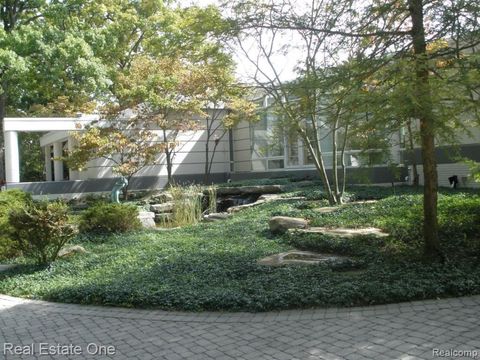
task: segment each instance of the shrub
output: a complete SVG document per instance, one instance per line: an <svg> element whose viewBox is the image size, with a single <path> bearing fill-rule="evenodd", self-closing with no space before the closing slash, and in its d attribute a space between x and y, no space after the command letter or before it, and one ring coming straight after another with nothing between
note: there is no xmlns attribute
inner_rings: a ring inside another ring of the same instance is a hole
<svg viewBox="0 0 480 360"><path fill-rule="evenodd" d="M16 209L9 213L9 223L13 229L12 236L25 256L34 258L40 264L45 264L54 261L57 257L60 250L70 239L74 237L76 231L73 225L69 223L68 210L68 206L62 202L50 202L29 203L24 209Z"/></svg>
<svg viewBox="0 0 480 360"><path fill-rule="evenodd" d="M80 219L80 223L79 227L81 232L98 233L122 233L138 229L142 226L138 217L138 209L135 205L129 204L121 204L100 202L95 204L83 212Z"/></svg>
<svg viewBox="0 0 480 360"><path fill-rule="evenodd" d="M31 202L31 195L18 189L9 190L0 192L0 259L5 259L18 255L18 249L15 242L11 239L10 235L12 231L12 228L9 223L8 216L12 210L18 210L24 208Z"/></svg>

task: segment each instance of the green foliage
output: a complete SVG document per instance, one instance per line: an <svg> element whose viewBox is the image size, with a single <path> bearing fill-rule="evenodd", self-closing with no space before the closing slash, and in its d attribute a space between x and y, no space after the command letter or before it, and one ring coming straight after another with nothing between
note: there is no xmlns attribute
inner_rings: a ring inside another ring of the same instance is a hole
<svg viewBox="0 0 480 360"><path fill-rule="evenodd" d="M480 163L475 161L467 160L466 162L470 169L470 175L473 179L474 181L479 182L480 182Z"/></svg>
<svg viewBox="0 0 480 360"><path fill-rule="evenodd" d="M112 169L114 173L124 176L129 179L135 174L146 166L154 164L158 155L165 149L162 145L151 140L156 138L154 132L144 128L144 124L139 122L137 118L132 118L124 121L116 121L119 119L106 119L102 120L109 125L98 127L93 126L88 128L87 131L73 134L73 138L77 141L77 146L68 155L66 159L68 164L74 169L83 170L90 159L103 158L113 163Z"/></svg>
<svg viewBox="0 0 480 360"><path fill-rule="evenodd" d="M70 240L74 237L76 230L73 225L69 223L68 206L62 202L57 201L55 202L43 202L31 203L22 209L17 209L9 213L9 222L12 228L12 237L17 243L23 254L36 260L38 264L48 264L56 259L61 248Z"/></svg>
<svg viewBox="0 0 480 360"><path fill-rule="evenodd" d="M85 26L85 19L81 19L79 8L83 5L77 4L74 10L65 12L65 6L45 1L33 1L27 6L18 6L13 3L5 3L0 20L2 24L0 32L0 41L2 50L0 54L0 64L3 70L1 76L3 90L7 95L9 112L20 112L23 116L27 113L35 113L41 108L56 102L61 97L78 110L95 95L99 95L109 83L106 72L106 68L93 49L92 24Z"/></svg>
<svg viewBox="0 0 480 360"><path fill-rule="evenodd" d="M90 241L99 238L92 235L83 244L89 251L87 255L54 262L48 269L32 273L21 267L0 275L0 292L16 296L31 296L48 300L80 303L190 310L240 310L259 311L320 306L343 306L364 305L473 294L480 294L480 271L478 264L480 245L478 238L478 214L480 206L480 194L474 190L463 193L444 190L440 198L441 238L448 257L447 263L423 263L420 257L423 247L420 234L409 234L421 226L416 218L421 207L421 196L409 188L397 188L394 196L392 188L374 187L351 187L351 198L385 197L377 202L368 204L352 203L339 207L337 211L329 214L319 214L312 205L325 206L325 200L293 201L274 201L237 213L231 218L219 223L203 223L176 229L128 234L114 234L102 238L102 242ZM289 212L309 219L315 224L326 226L377 226L400 235L382 239L366 237L351 240L309 236L292 238L272 235L267 228L270 216ZM258 265L256 261L265 256L286 251L295 247L352 256L357 267L338 268L325 265L267 267ZM318 189L316 185L298 190L315 193Z"/></svg>
<svg viewBox="0 0 480 360"><path fill-rule="evenodd" d="M200 221L202 213L202 200L203 196L202 187L193 185L187 186L182 186L175 185L170 186L169 191L173 198L173 214L172 221L175 226L181 226L194 224Z"/></svg>
<svg viewBox="0 0 480 360"><path fill-rule="evenodd" d="M123 233L141 228L141 224L138 218L138 209L135 205L129 204L121 204L101 202L96 202L81 214L81 216L79 228L81 233L97 233L102 234L119 233Z"/></svg>
<svg viewBox="0 0 480 360"><path fill-rule="evenodd" d="M18 254L18 249L15 243L11 238L10 235L12 228L8 220L9 212L25 208L31 201L31 197L29 194L17 189L13 189L0 192L0 260L12 257Z"/></svg>
<svg viewBox="0 0 480 360"><path fill-rule="evenodd" d="M42 134L40 133L33 133L23 132L19 134L20 152L21 165L20 168L20 177L22 182L44 181L44 156L42 149L39 145L39 139Z"/></svg>
<svg viewBox="0 0 480 360"><path fill-rule="evenodd" d="M217 212L217 191L215 186L211 185L212 186L207 187L206 191L207 193L208 204L207 209L208 213L213 213Z"/></svg>

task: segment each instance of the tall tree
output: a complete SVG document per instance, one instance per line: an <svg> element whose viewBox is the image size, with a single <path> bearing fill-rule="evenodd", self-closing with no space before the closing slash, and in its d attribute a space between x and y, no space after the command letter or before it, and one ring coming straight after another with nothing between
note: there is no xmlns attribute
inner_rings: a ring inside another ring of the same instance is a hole
<svg viewBox="0 0 480 360"><path fill-rule="evenodd" d="M0 99L0 128L3 124L3 120L7 113L24 116L34 114L36 105L44 106L61 98L75 106L79 107L99 96L108 82L104 66L96 56L89 42L93 30L85 31L84 27L78 26L79 18L79 9L88 1L63 1L65 2L33 0L29 1L3 1L0 10L0 17L3 26L0 30L0 69L1 92ZM5 178L4 159L4 145L3 132L0 132L0 178Z"/></svg>
<svg viewBox="0 0 480 360"><path fill-rule="evenodd" d="M1 44L0 57L0 83L1 87L0 100L0 129L3 129L3 120L6 114L6 108L8 104L8 93L9 85L15 81L16 76L27 71L26 59L16 47L15 39L18 31L24 27L27 28L25 32L32 29L32 24L37 20L45 5L46 1L26 1L22 2L12 1L3 1L0 8L0 17L2 24L0 31L0 40ZM4 155L4 142L3 131L0 131L0 180L5 178Z"/></svg>
<svg viewBox="0 0 480 360"><path fill-rule="evenodd" d="M133 112L133 118L140 122L144 129L156 134L156 140L161 145L149 147L152 151L142 166L151 165L159 158L151 156L155 149L163 153L169 184L173 179L173 162L179 144L178 137L181 133L198 128L198 119L205 116L203 109L206 89L204 83L206 76L203 71L210 68L204 64L228 63L229 59L215 37L224 25L217 9L213 7L202 8L192 7L184 9L167 7L160 1L132 1L129 7L118 6L108 10L109 25L103 30L103 35L118 46L113 49L99 44L99 53L110 60L109 72L112 80L111 97L107 101L116 112L116 116L110 117L120 119L125 112ZM99 142L107 134L103 131L95 137ZM124 167L120 164L116 164L116 170ZM93 17L98 11L90 10ZM117 128L114 132L118 135L121 131ZM90 156L95 156L94 152L89 152ZM94 3L92 9L97 9ZM122 157L128 162L128 157Z"/></svg>
<svg viewBox="0 0 480 360"><path fill-rule="evenodd" d="M142 118L146 126L153 130L160 130L159 140L163 144L162 148L166 164L168 183L172 185L173 177L173 161L179 144L178 137L184 131L195 130L198 126L198 116L203 114L197 91L199 87L198 81L202 79L197 77L195 69L190 65L185 65L181 59L167 58L162 59L144 56L135 58L130 69L119 82L117 92L123 110L136 109L136 116Z"/></svg>
<svg viewBox="0 0 480 360"><path fill-rule="evenodd" d="M253 79L262 90L274 99L281 126L289 134L294 134L301 139L321 179L331 205L342 203L343 193L337 172L338 154L345 155L346 141L339 147L338 136L342 131L344 140L348 135L348 128L343 120L345 113L342 104L348 91L340 90L343 84L334 84L331 68L340 64L340 56L334 52L334 48L340 45L338 41L329 39L328 32L318 31L315 27L319 24L325 24L325 29L330 29L336 26L339 19L333 11L324 11L333 2L325 1L298 4L291 2L239 2L234 8L240 29L237 33L236 42L243 55L255 70ZM278 57L289 52L300 56L296 69L297 79L291 80L280 72L284 64L279 66ZM333 177L333 185L327 170L327 157L325 147L326 141L332 153ZM288 25L290 16L302 22L302 27L295 28ZM253 51L251 43L255 44ZM343 157L340 163L344 164ZM287 45L286 38L290 41Z"/></svg>
<svg viewBox="0 0 480 360"><path fill-rule="evenodd" d="M217 61L212 62L210 58L198 64L197 72L199 77L198 83L200 87L197 91L200 95L201 106L203 109L205 122L200 125L200 129L204 130L206 139L205 140L204 183L208 184L210 180L210 176L216 152L219 145L229 130L233 128L242 121L255 122L258 118L258 112L256 104L252 101L253 95L250 89L238 83L234 75L233 61L229 58L215 57Z"/></svg>
<svg viewBox="0 0 480 360"><path fill-rule="evenodd" d="M430 63L429 59L472 48L480 43L478 36L479 5L470 1L459 0L426 2L422 0L391 0L387 1L369 0L358 4L349 0L332 2L312 0L302 13L294 11L295 6L288 0L280 2L242 3L236 6L243 11L239 23L240 29L268 29L276 31L292 31L318 34L355 48L357 52L371 59L382 59L379 63L368 72L373 73L395 59L401 58L410 59L415 76L411 85L416 95L413 105L414 116L420 121L420 138L424 171L424 226L425 256L436 258L441 258L437 218L437 194L438 186L435 150L435 138L438 133L438 119L435 113L431 89ZM458 45L455 50L450 49L433 54L428 54L427 43L447 36L453 38ZM311 16L312 9L329 13L330 19L323 17L316 19ZM431 26L425 27L426 18L430 19Z"/></svg>

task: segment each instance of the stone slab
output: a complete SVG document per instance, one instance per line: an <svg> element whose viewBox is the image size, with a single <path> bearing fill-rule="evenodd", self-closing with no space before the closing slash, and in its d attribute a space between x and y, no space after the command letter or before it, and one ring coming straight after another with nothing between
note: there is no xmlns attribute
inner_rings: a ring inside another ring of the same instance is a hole
<svg viewBox="0 0 480 360"><path fill-rule="evenodd" d="M318 253L307 251L292 250L287 252L276 254L263 258L257 261L258 264L263 265L273 266L292 265L316 265L322 263L334 263L343 262L351 259L345 256Z"/></svg>
<svg viewBox="0 0 480 360"><path fill-rule="evenodd" d="M0 272L7 271L12 269L18 266L19 265L13 264L0 264Z"/></svg>
<svg viewBox="0 0 480 360"><path fill-rule="evenodd" d="M156 213L163 213L172 212L174 207L174 203L172 202L168 202L166 203L156 204L150 205L150 211Z"/></svg>
<svg viewBox="0 0 480 360"><path fill-rule="evenodd" d="M260 185L256 186L252 186L230 187L220 187L216 189L217 195L236 195L259 194L268 194L281 193L284 189L282 185Z"/></svg>
<svg viewBox="0 0 480 360"><path fill-rule="evenodd" d="M142 211L140 211L138 217L143 227L148 228L156 228L156 224L154 220L155 218L155 214L154 212Z"/></svg>
<svg viewBox="0 0 480 360"><path fill-rule="evenodd" d="M347 238L352 238L360 236L372 236L380 238L389 236L389 234L380 229L371 227L367 228L359 228L355 229L343 228L336 228L316 227L312 227L307 229L291 229L287 231L292 232L296 232L314 234L319 234L338 237Z"/></svg>

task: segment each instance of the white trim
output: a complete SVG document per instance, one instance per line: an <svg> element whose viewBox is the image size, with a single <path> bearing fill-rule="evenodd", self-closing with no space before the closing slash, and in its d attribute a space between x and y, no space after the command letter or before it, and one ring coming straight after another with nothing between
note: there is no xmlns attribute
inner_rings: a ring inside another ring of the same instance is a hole
<svg viewBox="0 0 480 360"><path fill-rule="evenodd" d="M45 146L52 145L57 142L64 142L68 140L69 136L69 132L67 131L51 131L53 132L49 132L41 137L39 140L40 142L40 146Z"/></svg>
<svg viewBox="0 0 480 360"><path fill-rule="evenodd" d="M59 131L76 131L84 129L86 125L100 118L99 115L83 115L80 117L48 118L49 117L27 118L12 118L8 117L4 119L4 127L3 131L13 131L36 132Z"/></svg>
<svg viewBox="0 0 480 360"><path fill-rule="evenodd" d="M63 173L64 169L63 164L63 160L59 159L63 156L63 143L61 142L56 142L53 144L54 166L54 181L63 181L64 179L64 175Z"/></svg>
<svg viewBox="0 0 480 360"><path fill-rule="evenodd" d="M5 159L6 181L7 183L16 182L20 182L20 173L19 156L19 152L18 133L15 131L8 131L4 132L5 146Z"/></svg>

